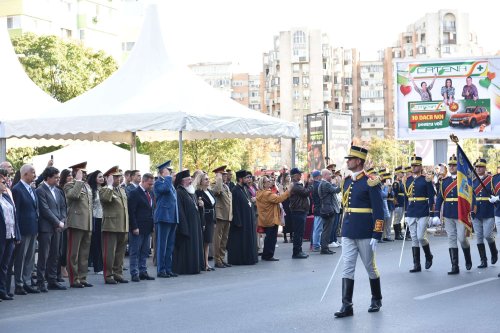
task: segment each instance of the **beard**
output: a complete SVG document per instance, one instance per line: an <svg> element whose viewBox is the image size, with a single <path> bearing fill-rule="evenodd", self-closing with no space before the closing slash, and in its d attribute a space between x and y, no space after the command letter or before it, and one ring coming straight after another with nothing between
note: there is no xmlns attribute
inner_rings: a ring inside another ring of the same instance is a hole
<svg viewBox="0 0 500 333"><path fill-rule="evenodd" d="M193 185L192 184L186 187L184 187L189 194L195 194L195 189Z"/></svg>

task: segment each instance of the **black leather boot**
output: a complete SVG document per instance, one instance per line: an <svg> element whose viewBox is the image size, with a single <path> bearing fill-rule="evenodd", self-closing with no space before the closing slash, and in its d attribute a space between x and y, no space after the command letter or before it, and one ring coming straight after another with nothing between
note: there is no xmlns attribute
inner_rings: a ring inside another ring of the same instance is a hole
<svg viewBox="0 0 500 333"><path fill-rule="evenodd" d="M477 268L485 268L488 266L487 261L485 246L484 242L480 244L477 244L478 249L479 251L481 263Z"/></svg>
<svg viewBox="0 0 500 333"><path fill-rule="evenodd" d="M371 304L368 310L368 312L378 312L382 305L382 301L381 303L382 298L381 291L380 278L376 278L378 279L370 279L370 285L372 297L371 302Z"/></svg>
<svg viewBox="0 0 500 333"><path fill-rule="evenodd" d="M452 267L450 272L448 272L448 275L452 275L459 274L459 268L458 261L459 263L458 254L458 248L450 248L449 250Z"/></svg>
<svg viewBox="0 0 500 333"><path fill-rule="evenodd" d="M408 272L412 273L417 272L421 272L420 257L420 248L418 247L412 247L413 259L414 267Z"/></svg>
<svg viewBox="0 0 500 333"><path fill-rule="evenodd" d="M395 240L402 240L404 239L401 231L401 224L395 224L394 226L395 236Z"/></svg>
<svg viewBox="0 0 500 333"><path fill-rule="evenodd" d="M465 262L466 269L469 270L472 268L472 264L471 257L470 247L468 248L462 248L464 254Z"/></svg>
<svg viewBox="0 0 500 333"><path fill-rule="evenodd" d="M497 262L498 258L498 252L495 241L488 243L490 249L491 255L491 264L495 264Z"/></svg>
<svg viewBox="0 0 500 333"><path fill-rule="evenodd" d="M409 228L409 226L405 224L406 240L411 241L412 239L411 234Z"/></svg>
<svg viewBox="0 0 500 333"><path fill-rule="evenodd" d="M342 278L342 306L340 310L334 314L335 317L340 318L351 316L353 316L353 309L352 298L353 294L354 280L346 278Z"/></svg>
<svg viewBox="0 0 500 333"><path fill-rule="evenodd" d="M424 246L422 246L422 247L424 251L426 261L425 262L425 269L429 269L432 265L433 256L430 250L430 245L428 244Z"/></svg>

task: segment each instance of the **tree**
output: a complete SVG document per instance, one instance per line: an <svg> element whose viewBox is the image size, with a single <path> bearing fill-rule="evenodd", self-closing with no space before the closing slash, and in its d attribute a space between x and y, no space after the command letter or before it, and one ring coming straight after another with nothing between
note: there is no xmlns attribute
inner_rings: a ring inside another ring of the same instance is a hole
<svg viewBox="0 0 500 333"><path fill-rule="evenodd" d="M367 164L372 165L377 168L387 168L388 170L392 170L396 167L401 165L405 166L409 166L409 159L414 149L413 143L409 141L403 141L392 139L388 139L372 138L368 148L369 152L368 157Z"/></svg>
<svg viewBox="0 0 500 333"><path fill-rule="evenodd" d="M65 102L87 91L103 81L117 69L117 65L113 58L102 51L95 52L75 42L66 41L54 36L38 36L29 32L18 37L14 37L12 40L16 53L20 55L20 61L29 77L41 88L60 102Z"/></svg>

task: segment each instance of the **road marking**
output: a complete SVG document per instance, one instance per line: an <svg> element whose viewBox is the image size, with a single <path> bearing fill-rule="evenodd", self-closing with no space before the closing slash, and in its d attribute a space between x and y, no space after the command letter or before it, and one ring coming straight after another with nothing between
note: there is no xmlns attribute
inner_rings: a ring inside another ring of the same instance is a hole
<svg viewBox="0 0 500 333"><path fill-rule="evenodd" d="M414 299L417 300L424 300L432 297L441 295L447 293L473 286L485 283L492 281L497 281L500 279L497 277L492 277L494 278L489 278L470 283L461 285L451 288L446 289L432 293L427 294L420 296L415 297Z"/></svg>

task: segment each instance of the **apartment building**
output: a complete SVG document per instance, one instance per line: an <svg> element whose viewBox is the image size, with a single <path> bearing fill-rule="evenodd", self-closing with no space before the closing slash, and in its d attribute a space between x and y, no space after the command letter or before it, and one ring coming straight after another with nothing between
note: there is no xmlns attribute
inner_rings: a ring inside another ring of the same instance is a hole
<svg viewBox="0 0 500 333"><path fill-rule="evenodd" d="M361 61L359 65L360 71L360 123L356 124L361 129L360 137L362 141L369 141L373 137L377 137L384 138L384 132L385 122L384 115L384 65L383 61Z"/></svg>

